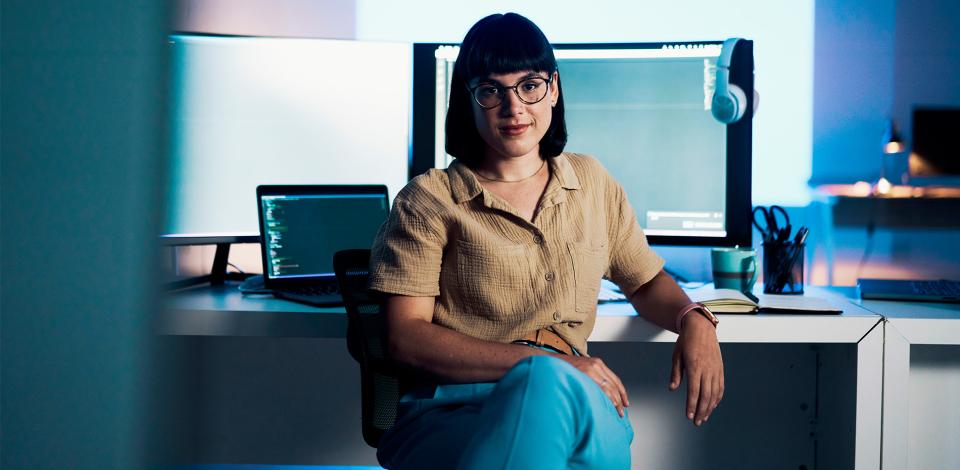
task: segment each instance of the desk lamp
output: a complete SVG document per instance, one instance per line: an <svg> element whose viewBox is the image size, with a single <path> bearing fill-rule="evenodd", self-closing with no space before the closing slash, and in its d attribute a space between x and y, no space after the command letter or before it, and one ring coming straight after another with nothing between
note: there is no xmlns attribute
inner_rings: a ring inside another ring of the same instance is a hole
<svg viewBox="0 0 960 470"><path fill-rule="evenodd" d="M887 124L882 141L882 147L881 168L880 177L874 187L874 193L878 195L886 195L891 191L892 185L886 177L886 173L888 161L887 160L893 158L889 156L897 154L904 150L903 140L894 120L890 119Z"/></svg>

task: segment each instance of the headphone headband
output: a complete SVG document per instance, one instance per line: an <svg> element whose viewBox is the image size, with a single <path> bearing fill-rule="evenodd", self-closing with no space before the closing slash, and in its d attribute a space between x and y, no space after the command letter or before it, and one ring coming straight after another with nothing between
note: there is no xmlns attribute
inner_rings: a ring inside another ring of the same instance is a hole
<svg viewBox="0 0 960 470"><path fill-rule="evenodd" d="M733 52L735 47L742 38L729 38L724 41L721 49L721 53L719 57L717 66L720 67L729 68L731 64Z"/></svg>
<svg viewBox="0 0 960 470"><path fill-rule="evenodd" d="M725 124L730 124L736 122L744 115L747 99L743 91L735 85L729 83L729 75L733 52L741 38L729 38L723 43L716 67L714 94L712 101L712 113L717 120Z"/></svg>

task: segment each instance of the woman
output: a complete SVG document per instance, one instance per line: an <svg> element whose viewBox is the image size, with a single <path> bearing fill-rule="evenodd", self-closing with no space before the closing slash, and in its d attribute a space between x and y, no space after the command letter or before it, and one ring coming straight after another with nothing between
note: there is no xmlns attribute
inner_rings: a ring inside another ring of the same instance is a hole
<svg viewBox="0 0 960 470"><path fill-rule="evenodd" d="M371 288L386 294L389 351L394 360L418 374L418 384L402 397L397 424L382 438L377 456L386 468L629 468L632 430L625 412L630 403L621 379L598 358L588 356L586 339L594 326L600 278L605 275L622 288L638 312L653 323L679 333L669 385L675 391L685 370L688 388L687 417L699 426L719 403L723 393L723 367L712 313L692 302L662 269L663 260L650 249L623 190L594 158L562 152L566 138L560 78L551 46L537 25L516 14L496 15L482 19L467 32L454 68L446 127L446 150L457 159L445 170L434 169L414 179L400 192L371 252Z"/></svg>

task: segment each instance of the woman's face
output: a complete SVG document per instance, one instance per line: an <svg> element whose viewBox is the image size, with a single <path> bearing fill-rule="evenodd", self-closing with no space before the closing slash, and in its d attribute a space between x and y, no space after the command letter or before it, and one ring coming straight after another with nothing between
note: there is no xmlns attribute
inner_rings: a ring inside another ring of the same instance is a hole
<svg viewBox="0 0 960 470"><path fill-rule="evenodd" d="M492 74L487 77L473 80L468 84L471 89L480 85L478 92L482 95L486 91L494 92L494 88L483 85L496 85L501 87L502 97L500 104L489 109L480 106L476 99L471 97L474 118L478 132L487 145L486 158L518 158L533 154L539 156L539 143L549 128L552 120L552 108L555 104L559 95L556 72L550 77L546 72L521 71L507 74ZM521 94L531 93L531 82L525 80L533 77L552 78L549 84L544 84L547 88L544 98L538 102L531 104L521 101L514 89L502 89L508 87L519 86Z"/></svg>

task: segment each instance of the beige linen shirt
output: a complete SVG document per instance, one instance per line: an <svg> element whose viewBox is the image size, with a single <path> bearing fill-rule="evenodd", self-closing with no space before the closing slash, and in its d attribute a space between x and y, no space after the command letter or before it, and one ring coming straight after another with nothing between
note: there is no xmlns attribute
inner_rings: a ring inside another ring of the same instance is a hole
<svg viewBox="0 0 960 470"><path fill-rule="evenodd" d="M551 174L533 220L529 222L501 198L483 188L471 169L456 160L445 170L433 169L411 181L396 197L390 215L378 233L372 249L370 288L385 293L412 296L437 297L432 322L480 339L506 343L547 326L582 353L587 353L587 338L594 327L601 276L610 279L629 295L655 276L662 268L664 260L652 251L621 186L593 157L565 152L549 161Z"/></svg>

